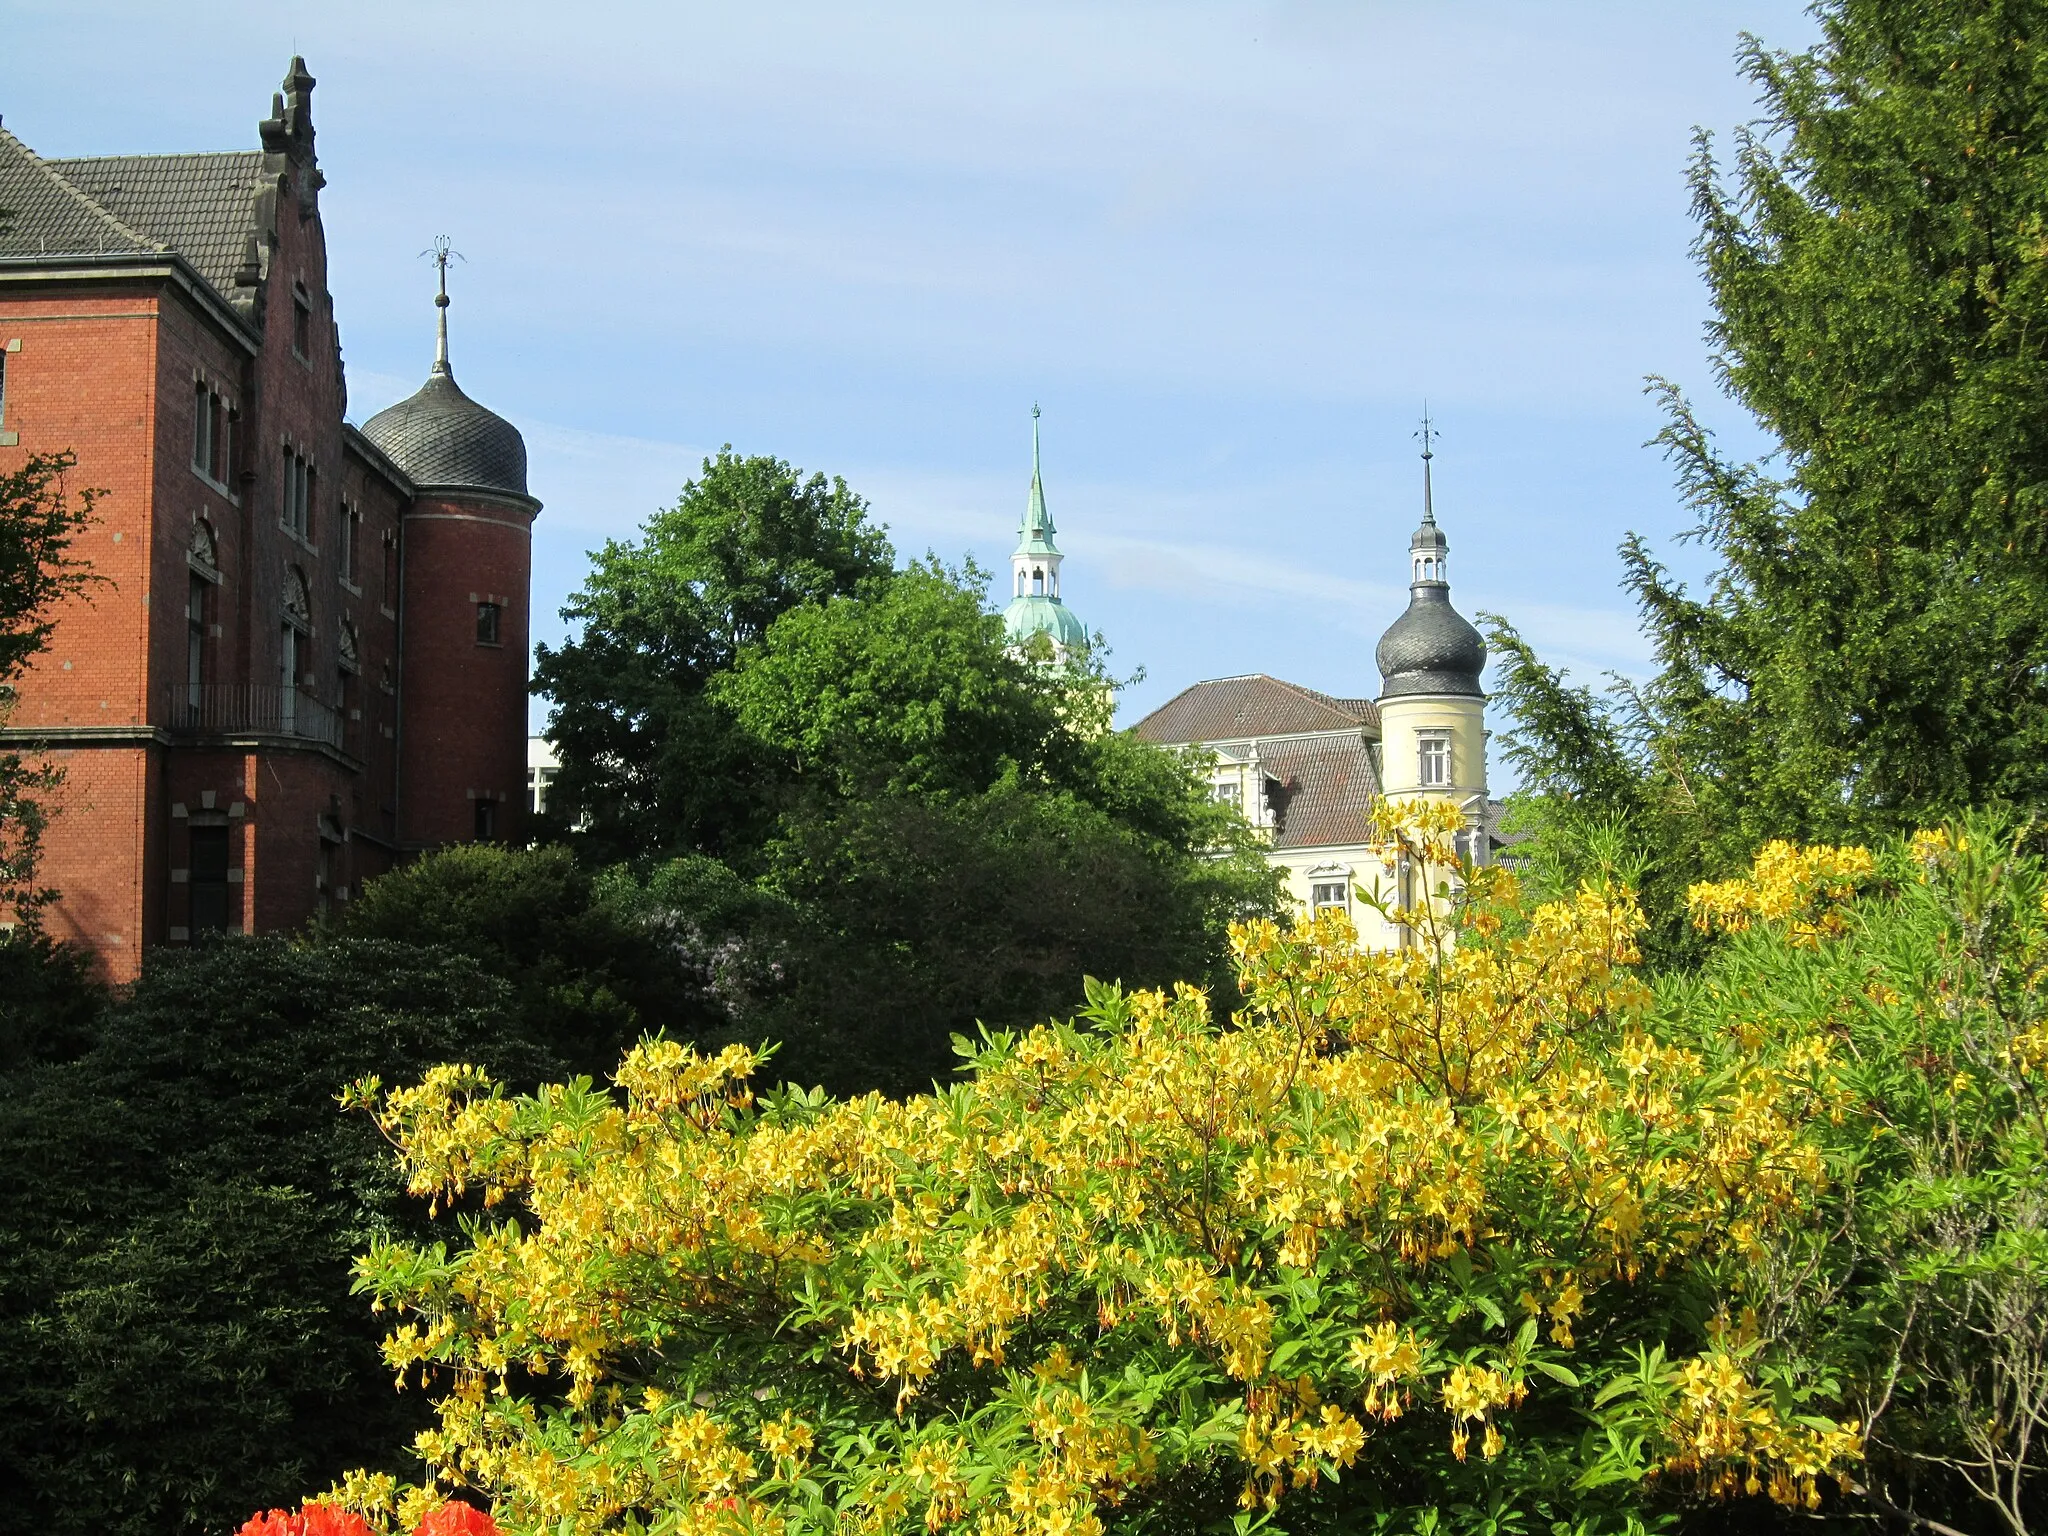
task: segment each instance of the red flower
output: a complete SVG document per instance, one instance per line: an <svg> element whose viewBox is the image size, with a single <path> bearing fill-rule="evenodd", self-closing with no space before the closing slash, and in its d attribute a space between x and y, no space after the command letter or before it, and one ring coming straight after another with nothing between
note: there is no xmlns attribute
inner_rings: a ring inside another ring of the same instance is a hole
<svg viewBox="0 0 2048 1536"><path fill-rule="evenodd" d="M289 1536L374 1536L372 1529L360 1514L321 1504L304 1505L301 1527Z"/></svg>
<svg viewBox="0 0 2048 1536"><path fill-rule="evenodd" d="M417 1527L414 1536L499 1536L499 1529L490 1515L462 1501L450 1500L425 1517Z"/></svg>
<svg viewBox="0 0 2048 1536"><path fill-rule="evenodd" d="M359 1514L322 1504L308 1504L295 1514L276 1509L252 1516L240 1529L236 1536L374 1536L372 1530Z"/></svg>

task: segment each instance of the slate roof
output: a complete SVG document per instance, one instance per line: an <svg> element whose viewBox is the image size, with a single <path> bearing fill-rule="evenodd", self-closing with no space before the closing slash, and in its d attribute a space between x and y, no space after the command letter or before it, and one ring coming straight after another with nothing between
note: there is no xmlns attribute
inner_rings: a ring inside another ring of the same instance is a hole
<svg viewBox="0 0 2048 1536"><path fill-rule="evenodd" d="M43 163L126 227L184 257L224 298L234 295L234 276L242 264L255 223L255 208L264 157L260 150L212 153L114 156L47 160Z"/></svg>
<svg viewBox="0 0 2048 1536"><path fill-rule="evenodd" d="M423 387L412 396L374 415L361 429L365 438L395 462L419 488L483 489L527 497L527 458L522 436L513 425L468 397L457 385L444 364L437 364Z"/></svg>
<svg viewBox="0 0 2048 1536"><path fill-rule="evenodd" d="M257 205L264 155L253 152L42 159L8 131L0 128L0 258L180 255L222 299L232 303L238 291L235 279L257 228Z"/></svg>
<svg viewBox="0 0 2048 1536"><path fill-rule="evenodd" d="M1368 843L1367 816L1380 787L1369 746L1356 736L1276 742L1261 747L1260 758L1264 774L1279 782L1271 800L1276 815L1272 846L1279 850Z"/></svg>
<svg viewBox="0 0 2048 1536"><path fill-rule="evenodd" d="M1395 620L1377 644L1376 659L1383 676L1382 696L1445 694L1484 697L1479 681L1486 661L1486 647L1477 630L1450 605L1448 587L1442 583L1420 582L1411 585L1411 605Z"/></svg>
<svg viewBox="0 0 2048 1536"><path fill-rule="evenodd" d="M6 130L0 127L0 213L0 258L60 255L148 254L164 248L108 212Z"/></svg>
<svg viewBox="0 0 2048 1536"><path fill-rule="evenodd" d="M1132 727L1137 739L1160 744L1213 743L1269 736L1361 731L1376 738L1379 714L1370 700L1334 697L1262 674L1251 674L1196 683L1159 707Z"/></svg>

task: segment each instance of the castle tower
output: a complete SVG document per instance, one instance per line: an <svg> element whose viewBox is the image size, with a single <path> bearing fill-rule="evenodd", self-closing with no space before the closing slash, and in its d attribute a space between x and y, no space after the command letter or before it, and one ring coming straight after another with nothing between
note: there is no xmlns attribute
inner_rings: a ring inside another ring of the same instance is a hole
<svg viewBox="0 0 2048 1536"><path fill-rule="evenodd" d="M1060 598L1060 568L1063 558L1054 541L1055 528L1046 507L1041 476L1038 421L1041 412L1035 403L1033 409L1033 473L1018 546L1012 555L1012 597L1004 612L1006 640L1012 648L1027 648L1038 634L1047 636L1056 660L1087 644L1086 628Z"/></svg>
<svg viewBox="0 0 2048 1536"><path fill-rule="evenodd" d="M371 418L362 433L410 478L418 492L404 515L399 546L403 672L399 682L400 841L415 848L461 841L519 840L525 802L531 524L541 505L527 493L525 444L517 428L463 394L448 361L447 245L438 241L437 353L429 378L416 394Z"/></svg>
<svg viewBox="0 0 2048 1536"><path fill-rule="evenodd" d="M1383 789L1390 798L1449 798L1466 811L1468 827L1483 832L1487 799L1483 692L1479 683L1487 652L1478 631L1451 606L1448 573L1448 541L1434 518L1430 470L1433 431L1425 415L1423 429L1424 519L1411 538L1410 605L1379 640L1376 656L1383 680L1379 700ZM1485 837L1467 839L1474 858L1484 858Z"/></svg>

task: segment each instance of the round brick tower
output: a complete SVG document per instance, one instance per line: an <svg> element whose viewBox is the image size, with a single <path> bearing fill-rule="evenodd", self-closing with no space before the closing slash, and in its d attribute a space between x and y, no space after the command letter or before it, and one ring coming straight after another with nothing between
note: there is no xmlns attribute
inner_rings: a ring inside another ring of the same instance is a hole
<svg viewBox="0 0 2048 1536"><path fill-rule="evenodd" d="M416 488L397 548L400 606L398 826L401 841L414 848L471 840L524 841L531 524L541 505L527 493L525 446L517 428L463 394L448 363L445 245L438 253L437 356L429 378L416 394L369 419L362 434L406 473Z"/></svg>

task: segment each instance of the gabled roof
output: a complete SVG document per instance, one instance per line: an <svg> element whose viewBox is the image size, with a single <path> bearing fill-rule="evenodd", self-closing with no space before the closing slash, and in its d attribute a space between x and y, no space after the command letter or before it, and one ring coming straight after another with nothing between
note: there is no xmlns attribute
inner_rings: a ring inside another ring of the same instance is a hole
<svg viewBox="0 0 2048 1536"><path fill-rule="evenodd" d="M1278 781L1271 799L1275 817L1273 847L1283 850L1368 843L1367 817L1380 785L1369 746L1355 736L1276 742L1261 748L1261 767L1267 778Z"/></svg>
<svg viewBox="0 0 2048 1536"><path fill-rule="evenodd" d="M1299 735L1325 732L1361 732L1368 737L1378 737L1378 713L1370 700L1334 697L1260 673L1195 683L1152 712L1131 728L1138 739L1159 744L1216 743L1257 737Z"/></svg>
<svg viewBox="0 0 2048 1536"><path fill-rule="evenodd" d="M46 160L44 164L120 223L161 246L182 255L224 298L234 296L236 272L243 266L250 238L256 231L256 205L264 157L260 150L212 153L116 156Z"/></svg>
<svg viewBox="0 0 2048 1536"><path fill-rule="evenodd" d="M165 247L117 218L46 163L4 128L0 128L0 257L74 256L115 254L132 255L163 251Z"/></svg>

